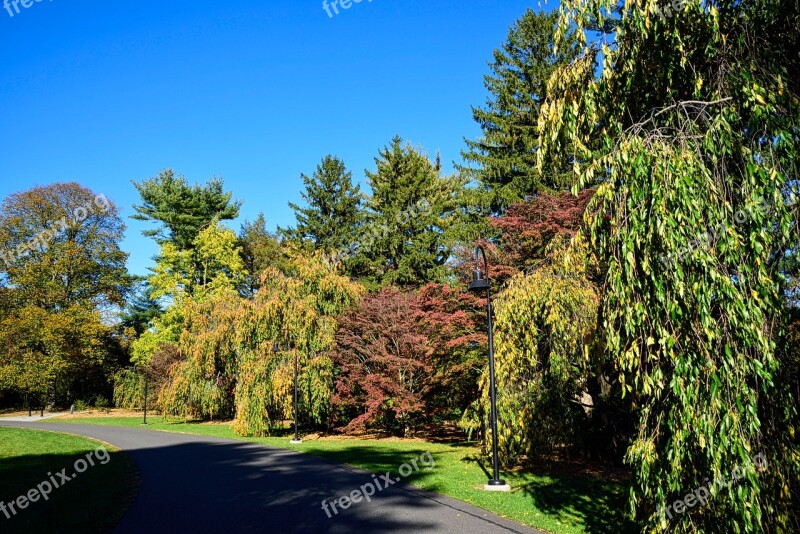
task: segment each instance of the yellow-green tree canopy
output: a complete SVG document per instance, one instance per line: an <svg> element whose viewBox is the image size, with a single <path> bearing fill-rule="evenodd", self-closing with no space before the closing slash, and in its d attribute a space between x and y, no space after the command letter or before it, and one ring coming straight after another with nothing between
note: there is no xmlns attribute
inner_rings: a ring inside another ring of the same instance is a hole
<svg viewBox="0 0 800 534"><path fill-rule="evenodd" d="M653 531L779 531L788 529L793 499L789 489L800 477L795 403L773 382L781 366L774 347L787 317L785 258L796 256L797 210L792 208L797 192L800 109L797 0L740 2L735 0L670 2L659 0L633 0L622 4L608 0L565 0L561 7L560 32L570 32L576 25L585 46L584 55L552 76L538 122L541 132L540 163L551 157L573 157L576 188L601 183L590 209L588 236L598 257L607 263L600 312L604 353L618 371L617 387L634 402L639 425L626 457L635 474L630 502L633 513ZM670 510L672 503L699 487L707 487L712 503L681 514ZM729 477L761 453L770 467L765 474L749 468L731 488L708 485L708 480ZM589 41L597 29L604 31L602 39Z"/></svg>

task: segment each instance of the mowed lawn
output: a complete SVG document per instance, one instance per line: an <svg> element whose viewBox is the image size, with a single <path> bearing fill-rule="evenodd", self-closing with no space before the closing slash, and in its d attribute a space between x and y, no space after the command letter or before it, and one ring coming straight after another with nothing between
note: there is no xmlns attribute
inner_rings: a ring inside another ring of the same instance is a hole
<svg viewBox="0 0 800 534"><path fill-rule="evenodd" d="M174 423L162 421L158 416L149 420L148 429L206 435L256 442L275 447L297 450L361 468L376 474L390 472L399 477L399 466L430 451L436 463L435 468L414 473L403 479L415 486L459 499L507 518L553 533L598 533L635 531L624 515L627 505L627 493L622 484L589 475L548 475L529 472L502 473L514 490L510 493L485 492L481 490L492 467L484 462L475 444L454 444L432 443L420 440L380 439L307 439L300 445L291 445L288 437L243 438L235 434L226 423ZM52 422L141 427L141 417L101 417L57 419Z"/></svg>
<svg viewBox="0 0 800 534"><path fill-rule="evenodd" d="M123 516L135 492L136 484L135 468L127 455L112 447L87 438L44 431L0 427L0 502L0 533L60 532L110 532Z"/></svg>

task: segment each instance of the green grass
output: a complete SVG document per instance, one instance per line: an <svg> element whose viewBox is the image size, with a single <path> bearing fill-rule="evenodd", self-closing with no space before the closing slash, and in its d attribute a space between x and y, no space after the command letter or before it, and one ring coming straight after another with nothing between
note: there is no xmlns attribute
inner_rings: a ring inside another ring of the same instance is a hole
<svg viewBox="0 0 800 534"><path fill-rule="evenodd" d="M135 489L135 470L128 456L113 447L87 438L38 430L7 428L0 428L0 500L4 503L10 519L0 510L0 532L110 532L122 517ZM15 501L45 482L49 482L52 488L47 500L35 494L36 502L28 502L23 510ZM64 483L56 473L65 468L72 480ZM78 469L85 469L84 473L77 473L75 463L82 458L87 467L78 462ZM102 444L109 455L95 452ZM55 488L48 473L52 473L56 483L63 486ZM91 451L93 466L85 461ZM14 515L9 505L14 502Z"/></svg>
<svg viewBox="0 0 800 534"><path fill-rule="evenodd" d="M307 440L301 445L289 445L289 437L243 438L235 434L227 424L187 423L169 423L157 417L149 421L148 429L213 436L260 443L270 446L301 451L380 474L391 471L398 477L399 466L430 451L437 465L430 472L423 469L403 479L415 486L455 498L527 525L553 533L597 533L634 531L632 526L624 517L627 495L622 485L594 477L584 476L554 476L525 472L502 473L503 478L514 488L511 493L484 492L482 488L487 479L490 466L486 464L473 444L446 444L404 440L374 440L340 439ZM65 419L52 421L84 424L141 427L141 419L126 417Z"/></svg>

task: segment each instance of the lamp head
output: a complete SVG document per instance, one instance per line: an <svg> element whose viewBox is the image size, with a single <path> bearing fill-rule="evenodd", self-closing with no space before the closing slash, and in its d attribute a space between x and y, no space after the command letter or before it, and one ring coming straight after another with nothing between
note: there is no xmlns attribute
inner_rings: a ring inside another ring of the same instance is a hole
<svg viewBox="0 0 800 534"><path fill-rule="evenodd" d="M484 290L489 288L489 282L484 276L479 267L473 272L473 282L469 285L469 290L474 291Z"/></svg>
<svg viewBox="0 0 800 534"><path fill-rule="evenodd" d="M484 250L481 246L476 246L474 251L475 265L475 270L473 273L473 280L469 287L469 290L474 291L487 290L489 287L488 264ZM480 261L482 257L485 267L486 265L486 274L485 276L482 270Z"/></svg>

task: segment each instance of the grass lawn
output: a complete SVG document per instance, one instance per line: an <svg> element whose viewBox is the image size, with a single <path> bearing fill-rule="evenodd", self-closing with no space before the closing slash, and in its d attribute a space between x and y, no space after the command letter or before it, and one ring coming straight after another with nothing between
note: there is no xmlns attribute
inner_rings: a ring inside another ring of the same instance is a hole
<svg viewBox="0 0 800 534"><path fill-rule="evenodd" d="M400 465L429 451L437 464L431 471L422 470L403 479L418 487L453 497L519 522L553 533L598 533L635 531L622 514L627 505L627 494L622 485L589 475L552 475L528 472L508 472L501 475L514 488L511 493L484 492L482 488L488 477L490 466L481 459L478 448L471 444L453 444L431 443L420 440L378 439L306 439L302 445L289 445L289 437L243 438L235 434L226 423L171 423L162 421L160 417L152 417L147 429L207 435L255 442L279 448L294 449L380 474L391 471L397 476ZM140 427L141 417L111 417L83 418L54 419L53 422Z"/></svg>
<svg viewBox="0 0 800 534"><path fill-rule="evenodd" d="M21 532L110 532L122 517L135 489L135 470L129 458L119 450L91 439L39 430L20 429L0 427L0 498L6 509L5 514L0 507L0 533ZM36 502L22 501L24 509L20 508L19 498L29 496ZM48 492L48 483L51 488L46 500L36 488L40 486L43 492ZM58 474L61 470L72 480L65 482ZM104 445L106 452L96 450ZM91 452L91 463L86 457Z"/></svg>

